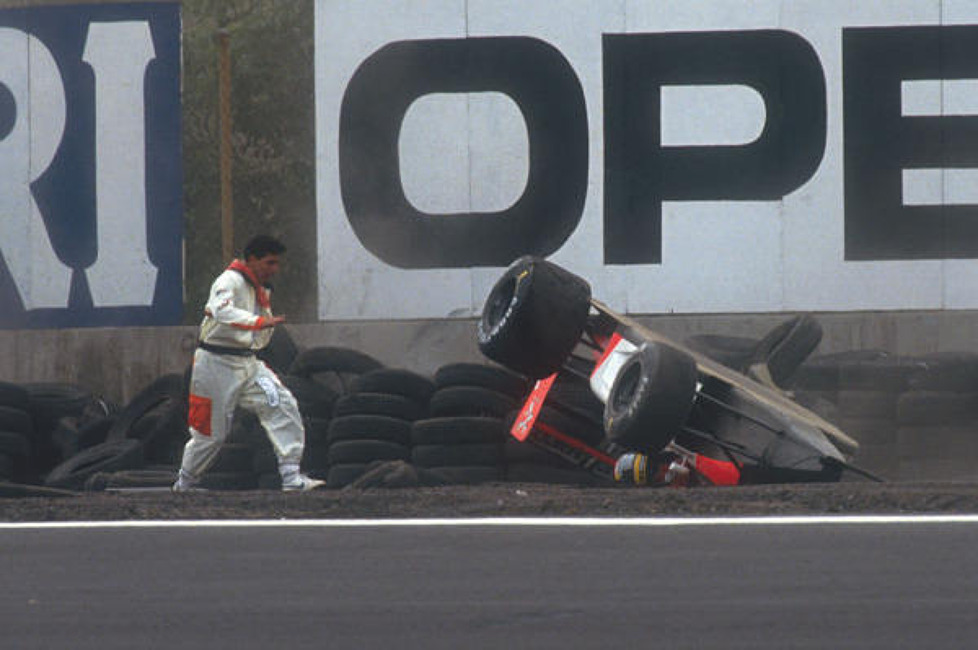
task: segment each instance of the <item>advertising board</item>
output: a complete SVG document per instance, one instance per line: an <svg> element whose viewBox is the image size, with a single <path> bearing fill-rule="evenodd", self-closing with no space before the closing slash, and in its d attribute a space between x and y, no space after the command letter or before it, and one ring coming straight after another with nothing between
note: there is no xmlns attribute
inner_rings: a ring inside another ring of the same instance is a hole
<svg viewBox="0 0 978 650"><path fill-rule="evenodd" d="M559 0L529 3L512 0L322 0L316 4L317 178L321 319L332 320L475 316L499 271L521 254L544 255L590 280L596 294L614 308L631 313L682 313L947 309L978 308L978 3L962 0L899 0L857 3L846 0Z"/></svg>
<svg viewBox="0 0 978 650"><path fill-rule="evenodd" d="M0 303L0 328L28 328L108 325L164 325L180 323L182 308L182 173L180 141L180 4L164 2L131 4L44 6L0 10Z"/></svg>

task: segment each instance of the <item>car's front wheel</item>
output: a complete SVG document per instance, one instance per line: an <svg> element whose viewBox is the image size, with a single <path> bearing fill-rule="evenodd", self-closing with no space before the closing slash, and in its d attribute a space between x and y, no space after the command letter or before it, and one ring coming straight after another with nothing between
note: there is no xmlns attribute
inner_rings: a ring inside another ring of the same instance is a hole
<svg viewBox="0 0 978 650"><path fill-rule="evenodd" d="M688 418L694 402L698 374L695 361L689 354L667 345L649 342L644 344L622 367L615 379L605 405L604 418L605 434L609 440L630 449L651 455L660 451L674 438Z"/></svg>

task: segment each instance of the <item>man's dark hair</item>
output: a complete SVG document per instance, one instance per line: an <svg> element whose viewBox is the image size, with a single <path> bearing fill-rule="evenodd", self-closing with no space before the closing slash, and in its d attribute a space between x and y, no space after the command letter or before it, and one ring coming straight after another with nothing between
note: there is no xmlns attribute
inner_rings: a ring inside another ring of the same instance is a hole
<svg viewBox="0 0 978 650"><path fill-rule="evenodd" d="M286 252L286 246L276 238L268 235L257 235L248 241L243 252L245 261L252 257L260 259L268 255L280 255Z"/></svg>

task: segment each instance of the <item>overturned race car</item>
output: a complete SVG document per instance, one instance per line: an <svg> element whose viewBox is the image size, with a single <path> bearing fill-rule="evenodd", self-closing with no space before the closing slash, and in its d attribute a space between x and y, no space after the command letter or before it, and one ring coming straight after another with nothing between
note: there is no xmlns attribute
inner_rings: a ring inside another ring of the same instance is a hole
<svg viewBox="0 0 978 650"><path fill-rule="evenodd" d="M555 264L534 256L517 259L489 291L477 331L479 348L486 357L537 381L509 430L516 439L537 444L598 475L623 483L656 486L734 485L741 484L838 481L846 475L881 480L851 463L860 445L834 425L790 399L777 382L784 369L771 366L764 357L747 359L741 372L650 330L593 298L588 282ZM817 329L817 336L796 362L800 363L817 344L822 332L810 317L804 323Z"/></svg>

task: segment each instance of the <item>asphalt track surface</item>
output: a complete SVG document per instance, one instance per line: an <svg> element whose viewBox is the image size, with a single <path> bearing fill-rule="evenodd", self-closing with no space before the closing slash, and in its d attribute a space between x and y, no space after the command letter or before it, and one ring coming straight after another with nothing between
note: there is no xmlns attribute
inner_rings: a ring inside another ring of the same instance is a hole
<svg viewBox="0 0 978 650"><path fill-rule="evenodd" d="M851 519L734 519L710 523L706 519L550 520L484 520L425 526L424 520L373 522L124 522L115 527L25 523L0 525L4 589L0 593L0 644L11 649L217 648L297 650L307 648L833 648L978 648L978 517L937 518Z"/></svg>

